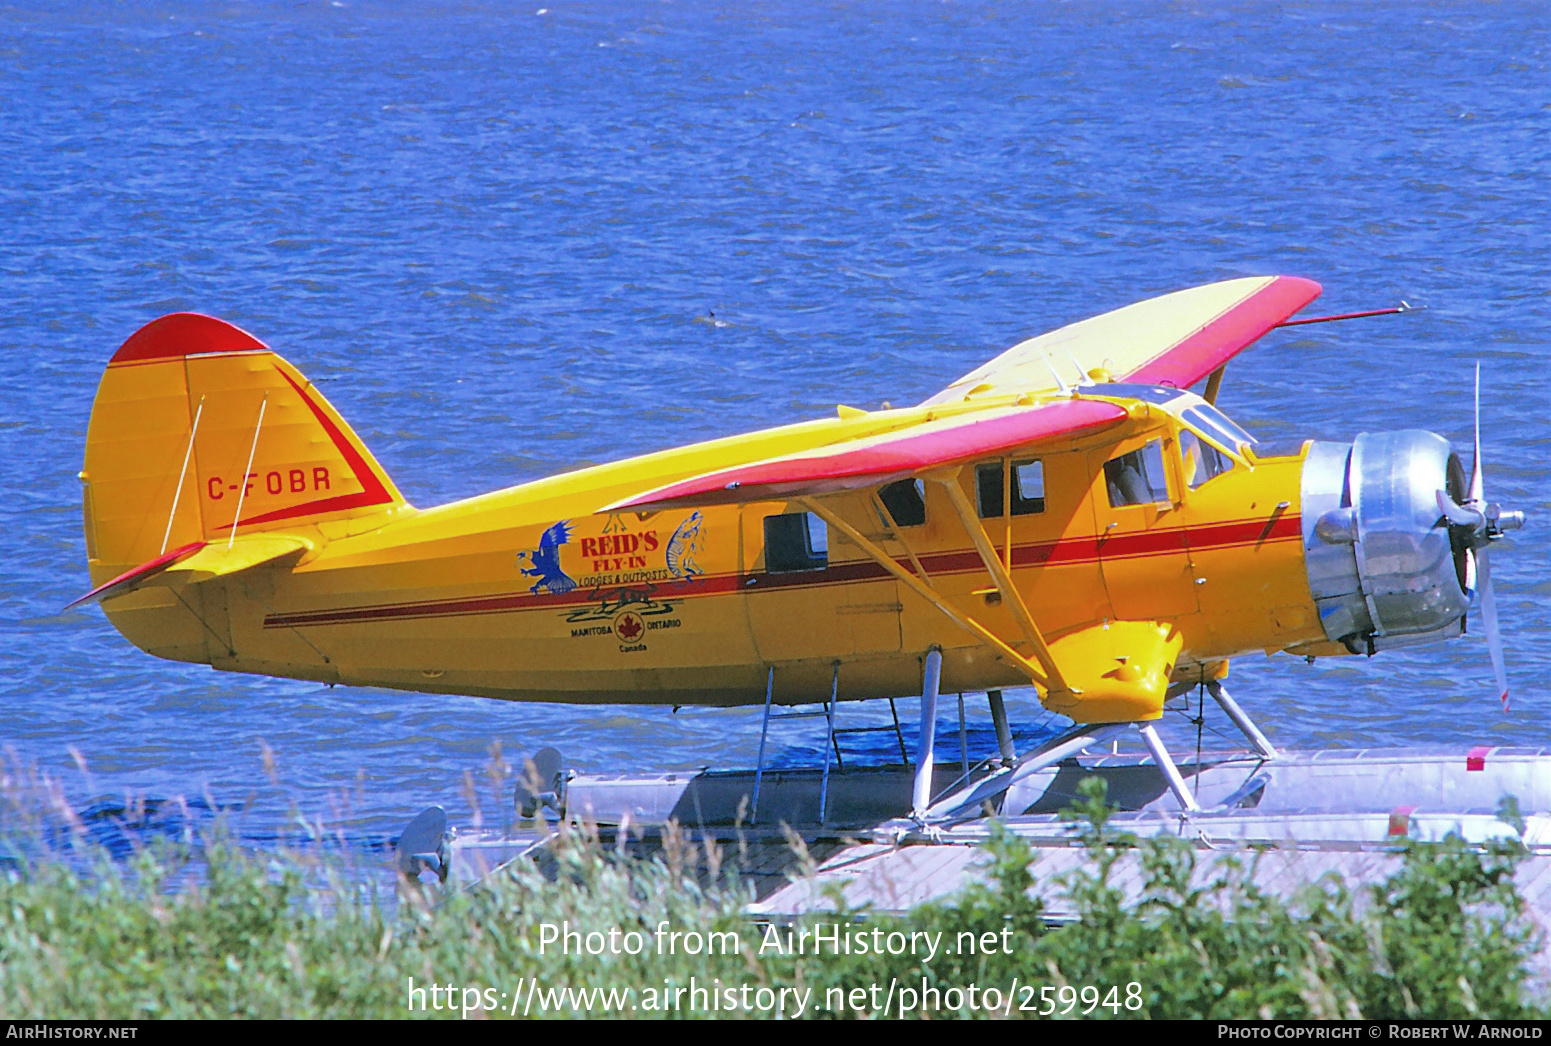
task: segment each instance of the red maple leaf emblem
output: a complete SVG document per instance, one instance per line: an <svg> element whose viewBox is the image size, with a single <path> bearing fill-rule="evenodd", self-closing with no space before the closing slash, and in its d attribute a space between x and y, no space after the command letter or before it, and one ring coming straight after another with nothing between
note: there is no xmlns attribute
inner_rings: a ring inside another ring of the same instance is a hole
<svg viewBox="0 0 1551 1046"><path fill-rule="evenodd" d="M644 630L644 623L637 615L628 613L621 616L615 623L615 631L625 641L632 642L639 637Z"/></svg>

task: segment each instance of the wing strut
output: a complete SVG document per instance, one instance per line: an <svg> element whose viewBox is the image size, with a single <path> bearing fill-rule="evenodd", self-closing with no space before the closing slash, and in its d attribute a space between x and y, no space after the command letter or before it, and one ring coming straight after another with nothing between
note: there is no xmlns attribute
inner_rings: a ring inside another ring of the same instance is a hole
<svg viewBox="0 0 1551 1046"><path fill-rule="evenodd" d="M798 503L839 531L882 567L959 626L979 639L1025 673L1034 684L1048 691L1054 685L1042 666L1031 661L982 625L947 602L931 587L816 498L800 497ZM1054 683L1057 689L1065 688L1059 683Z"/></svg>
<svg viewBox="0 0 1551 1046"><path fill-rule="evenodd" d="M1065 691L1069 689L1026 605L985 531L959 482L960 470L954 470L946 475L940 474L929 477L944 489L953 505L983 564L1004 601L1009 607L1055 690ZM1005 484L1004 491L1011 485Z"/></svg>
<svg viewBox="0 0 1551 1046"><path fill-rule="evenodd" d="M903 547L918 577L930 588L931 580L914 548L901 536L897 527L890 524L885 536L895 541ZM870 500L880 519L887 521L892 519L875 490L871 495Z"/></svg>
<svg viewBox="0 0 1551 1046"><path fill-rule="evenodd" d="M1226 367L1225 363L1213 371L1209 377L1203 396L1207 402L1215 405L1220 390Z"/></svg>

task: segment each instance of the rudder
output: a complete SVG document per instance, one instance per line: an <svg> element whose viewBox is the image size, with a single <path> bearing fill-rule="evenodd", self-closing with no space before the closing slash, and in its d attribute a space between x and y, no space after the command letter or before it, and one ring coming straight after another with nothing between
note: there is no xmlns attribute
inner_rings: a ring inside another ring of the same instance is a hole
<svg viewBox="0 0 1551 1046"><path fill-rule="evenodd" d="M84 469L85 531L94 585L180 546L273 530L292 530L330 521L388 514L405 504L390 479L331 405L295 368L240 328L207 316L179 312L153 321L132 335L112 357L99 386L89 425Z"/></svg>

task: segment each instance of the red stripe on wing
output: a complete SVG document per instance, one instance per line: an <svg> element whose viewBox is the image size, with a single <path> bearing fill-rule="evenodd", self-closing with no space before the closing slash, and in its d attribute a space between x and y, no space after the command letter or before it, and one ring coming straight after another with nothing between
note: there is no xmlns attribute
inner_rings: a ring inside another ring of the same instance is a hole
<svg viewBox="0 0 1551 1046"><path fill-rule="evenodd" d="M1266 286L1245 298L1184 339L1135 370L1120 377L1123 381L1186 388L1204 378L1318 296L1322 289L1318 283L1303 278L1279 276Z"/></svg>
<svg viewBox="0 0 1551 1046"><path fill-rule="evenodd" d="M866 440L861 447L842 444L830 453L797 455L714 472L673 484L611 507L615 509L719 504L773 500L859 488L931 468L1000 452L1055 437L1076 435L1105 428L1126 418L1125 409L1100 401L1070 400L983 420L965 419L962 424L888 438Z"/></svg>

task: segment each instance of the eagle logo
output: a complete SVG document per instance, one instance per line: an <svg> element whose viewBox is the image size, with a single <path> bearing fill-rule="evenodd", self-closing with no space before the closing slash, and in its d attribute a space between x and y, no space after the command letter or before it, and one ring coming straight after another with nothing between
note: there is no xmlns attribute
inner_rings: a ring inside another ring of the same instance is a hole
<svg viewBox="0 0 1551 1046"><path fill-rule="evenodd" d="M565 594L576 588L578 584L564 572L560 564L560 546L568 543L571 530L570 524L566 521L561 521L546 529L541 536L538 549L518 553L519 565L525 557L532 565L532 569L522 568L521 575L538 579L529 591L537 595L542 589L554 594Z"/></svg>

